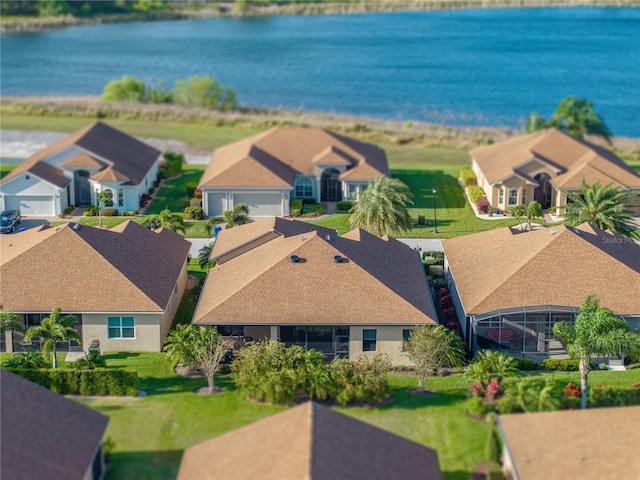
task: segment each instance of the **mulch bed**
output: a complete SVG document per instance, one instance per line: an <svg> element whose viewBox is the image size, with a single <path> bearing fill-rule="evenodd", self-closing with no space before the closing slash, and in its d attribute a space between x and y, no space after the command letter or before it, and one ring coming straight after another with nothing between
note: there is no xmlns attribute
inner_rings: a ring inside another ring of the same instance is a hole
<svg viewBox="0 0 640 480"><path fill-rule="evenodd" d="M194 389L194 393L198 394L199 395L214 395L220 393L224 391L224 388L217 386L214 385L213 390L211 391L208 386L205 386Z"/></svg>
<svg viewBox="0 0 640 480"><path fill-rule="evenodd" d="M175 373L184 377L189 378L205 378L204 374L200 371L189 366L181 364L179 364L174 369Z"/></svg>

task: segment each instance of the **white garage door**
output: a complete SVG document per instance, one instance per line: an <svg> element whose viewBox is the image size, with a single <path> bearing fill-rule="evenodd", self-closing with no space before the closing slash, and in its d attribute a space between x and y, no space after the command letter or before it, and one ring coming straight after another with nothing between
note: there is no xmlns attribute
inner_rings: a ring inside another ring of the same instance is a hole
<svg viewBox="0 0 640 480"><path fill-rule="evenodd" d="M54 201L52 196L5 196L5 208L8 210L20 210L22 216L55 216L54 207Z"/></svg>
<svg viewBox="0 0 640 480"><path fill-rule="evenodd" d="M282 209L281 205L282 201L282 196L279 194L236 194L234 197L234 204L236 205L240 203L246 204L249 208L249 216L254 217L282 216Z"/></svg>
<svg viewBox="0 0 640 480"><path fill-rule="evenodd" d="M207 210L206 214L211 217L217 217L222 216L224 209L224 202L226 194L224 193L208 193L207 202Z"/></svg>

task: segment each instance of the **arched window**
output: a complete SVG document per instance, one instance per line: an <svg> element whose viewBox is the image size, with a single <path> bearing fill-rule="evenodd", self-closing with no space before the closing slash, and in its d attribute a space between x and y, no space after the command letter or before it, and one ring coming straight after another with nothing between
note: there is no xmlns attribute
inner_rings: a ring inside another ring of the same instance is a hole
<svg viewBox="0 0 640 480"><path fill-rule="evenodd" d="M294 187L294 197L299 198L306 198L314 196L313 187L313 181L308 177L303 176L296 179Z"/></svg>

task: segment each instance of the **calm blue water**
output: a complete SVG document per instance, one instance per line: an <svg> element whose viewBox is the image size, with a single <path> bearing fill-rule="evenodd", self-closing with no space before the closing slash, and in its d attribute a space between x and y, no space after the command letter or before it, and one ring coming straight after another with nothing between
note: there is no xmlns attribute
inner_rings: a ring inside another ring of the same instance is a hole
<svg viewBox="0 0 640 480"><path fill-rule="evenodd" d="M0 90L2 94L73 95L99 94L109 80L128 73L152 83L164 78L171 86L176 79L202 74L214 75L222 84L234 86L242 105L348 113L389 119L436 121L457 125L521 126L527 115L534 111L548 117L562 98L572 95L595 100L595 107L615 134L640 137L640 8L550 8L532 9L479 10L311 17L273 17L257 19L213 19L172 22L118 24L80 27L28 35L2 35L1 48Z"/></svg>

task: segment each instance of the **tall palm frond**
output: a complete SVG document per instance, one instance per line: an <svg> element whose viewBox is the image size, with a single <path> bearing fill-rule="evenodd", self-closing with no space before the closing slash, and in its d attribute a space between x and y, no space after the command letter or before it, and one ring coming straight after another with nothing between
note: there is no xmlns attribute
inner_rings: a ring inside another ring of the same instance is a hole
<svg viewBox="0 0 640 480"><path fill-rule="evenodd" d="M350 221L351 228L360 228L377 232L379 236L395 232L408 232L412 227L412 221L407 208L407 204L413 204L413 196L410 190L404 183L397 179L391 179L380 176L368 186L359 199L352 207Z"/></svg>

